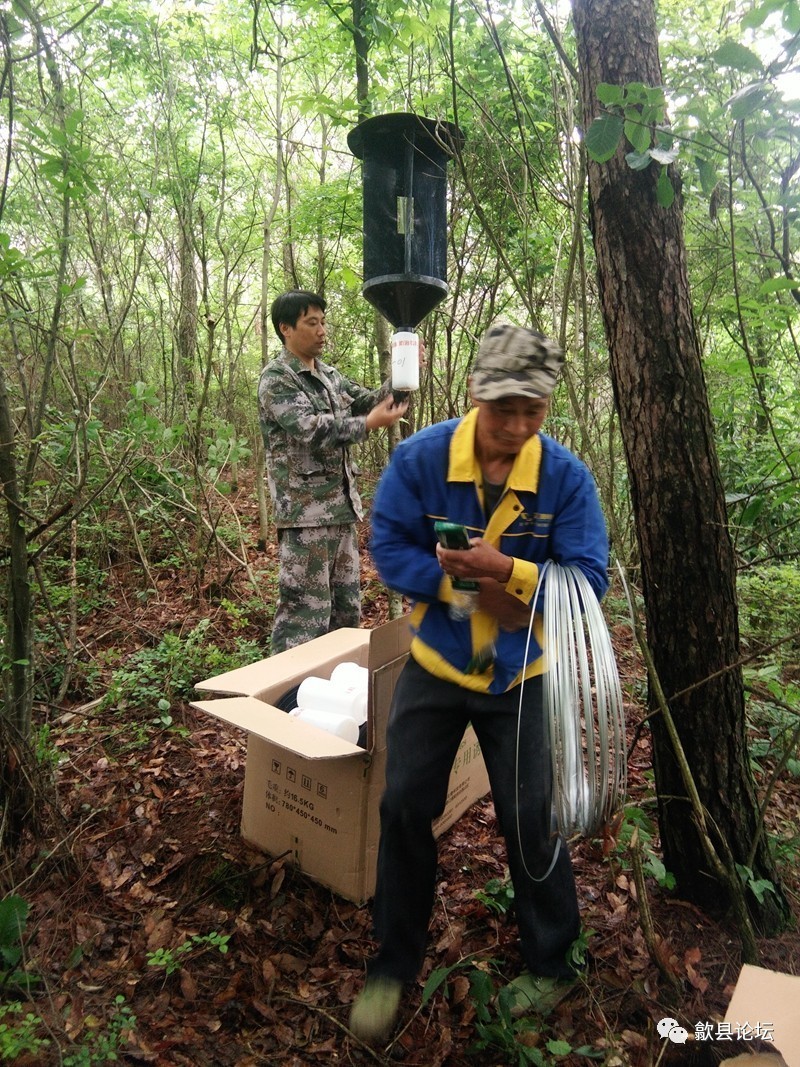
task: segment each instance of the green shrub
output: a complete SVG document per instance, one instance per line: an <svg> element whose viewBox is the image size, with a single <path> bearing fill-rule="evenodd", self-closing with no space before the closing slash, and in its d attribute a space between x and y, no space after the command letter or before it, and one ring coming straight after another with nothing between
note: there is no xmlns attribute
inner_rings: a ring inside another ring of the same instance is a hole
<svg viewBox="0 0 800 1067"><path fill-rule="evenodd" d="M101 704L103 708L118 707L150 712L157 710L164 725L169 725L167 712L174 703L189 699L197 682L214 675L245 665L263 657L263 653L256 642L237 638L232 650L223 649L214 643L209 636L210 620L204 618L185 636L166 632L155 647L142 649L130 656L126 663L114 671L109 689Z"/></svg>
<svg viewBox="0 0 800 1067"><path fill-rule="evenodd" d="M642 852L644 872L653 878L662 889L673 890L676 884L674 875L666 869L661 859L655 850L653 842L657 835L657 828L654 820L640 807L628 805L625 809L617 838L615 853L623 866L631 870L628 860L633 835L635 830L638 840L638 845Z"/></svg>
<svg viewBox="0 0 800 1067"><path fill-rule="evenodd" d="M771 646L777 642L789 638L785 646L787 652L800 651L800 568L788 565L776 565L749 569L739 576L738 583L740 626L743 639L757 642L765 646Z"/></svg>
<svg viewBox="0 0 800 1067"><path fill-rule="evenodd" d="M466 957L452 965L434 970L428 978L421 998L424 1007L439 990L447 1000L449 982L459 974L467 977L469 984L469 998L474 1009L474 1024L476 1039L468 1050L468 1054L483 1057L486 1052L492 1053L494 1063L501 1063L506 1067L554 1067L570 1054L589 1059L596 1059L603 1055L587 1046L575 1048L554 1032L551 1037L546 1020L538 1015L535 1007L520 1017L515 1017L512 1006L515 999L513 991L502 976L497 961L490 959L477 964L473 957Z"/></svg>

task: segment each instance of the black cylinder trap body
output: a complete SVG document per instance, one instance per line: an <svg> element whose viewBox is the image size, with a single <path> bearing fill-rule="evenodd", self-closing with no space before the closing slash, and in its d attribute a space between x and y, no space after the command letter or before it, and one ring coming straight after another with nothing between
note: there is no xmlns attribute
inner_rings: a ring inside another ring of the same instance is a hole
<svg viewBox="0 0 800 1067"><path fill-rule="evenodd" d="M418 117L410 113L391 113L364 120L348 134L347 143L354 155L362 161L363 209L363 296L397 329L412 330L447 295L447 205L446 164L463 138L455 124Z"/></svg>

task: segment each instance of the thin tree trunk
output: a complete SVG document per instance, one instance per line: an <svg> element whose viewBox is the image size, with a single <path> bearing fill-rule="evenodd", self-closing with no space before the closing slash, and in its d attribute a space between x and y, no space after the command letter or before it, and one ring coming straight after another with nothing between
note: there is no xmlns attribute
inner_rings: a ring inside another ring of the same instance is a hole
<svg viewBox="0 0 800 1067"><path fill-rule="evenodd" d="M2 365L0 365L0 482L2 486L9 531L9 558L7 566L7 635L5 645L2 649L2 668L4 709L3 714L21 737L27 738L30 728L32 704L32 644L31 639L32 617L31 593L29 575L25 512L20 498L14 447L14 433L11 408Z"/></svg>
<svg viewBox="0 0 800 1067"><path fill-rule="evenodd" d="M275 58L275 135L276 139L275 160L275 182L269 210L263 224L261 279L261 300L259 314L261 341L261 366L265 367L269 359L269 346L274 336L270 313L271 304L270 283L270 268L272 252L272 228L281 201L284 166L283 121L283 57L278 53ZM270 539L269 510L264 449L259 428L257 432L256 470L259 528L259 548L265 550Z"/></svg>
<svg viewBox="0 0 800 1067"><path fill-rule="evenodd" d="M190 201L184 200L179 206L179 303L176 326L176 335L178 366L178 379L186 413L195 401L195 373L198 308L197 281L195 270L195 253L193 237L193 209Z"/></svg>

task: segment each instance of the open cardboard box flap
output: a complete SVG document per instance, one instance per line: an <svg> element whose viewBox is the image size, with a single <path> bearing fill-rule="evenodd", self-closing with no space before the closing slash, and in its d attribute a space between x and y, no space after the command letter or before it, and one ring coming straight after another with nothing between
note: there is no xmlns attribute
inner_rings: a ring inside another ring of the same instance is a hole
<svg viewBox="0 0 800 1067"><path fill-rule="evenodd" d="M192 702L192 706L228 723L303 757L314 760L358 756L366 759L368 755L362 748L343 739L313 727L254 697L228 697L208 701Z"/></svg>
<svg viewBox="0 0 800 1067"><path fill-rule="evenodd" d="M406 619L398 619L372 630L353 628L342 628L268 658L197 683L196 690L220 695L217 699L192 702L192 706L302 757L315 760L357 756L366 761L375 744L375 725L372 705L375 679L407 654L410 639ZM334 667L346 660L369 668L371 680L369 727L367 750L297 720L275 706L290 688L308 674L328 679Z"/></svg>
<svg viewBox="0 0 800 1067"><path fill-rule="evenodd" d="M312 673L320 677L329 677L334 666L346 659L351 659L363 666L369 666L368 659L374 658L370 654L370 631L353 628L343 628L315 638L311 653L308 644L294 647L276 655L197 683L195 689L222 695L253 697L267 704L272 700L278 700L297 677Z"/></svg>
<svg viewBox="0 0 800 1067"><path fill-rule="evenodd" d="M725 1015L725 1021L740 1026L747 1024L751 1027L771 1027L776 1052L780 1052L788 1067L800 1067L800 977L777 972L752 965L744 964Z"/></svg>

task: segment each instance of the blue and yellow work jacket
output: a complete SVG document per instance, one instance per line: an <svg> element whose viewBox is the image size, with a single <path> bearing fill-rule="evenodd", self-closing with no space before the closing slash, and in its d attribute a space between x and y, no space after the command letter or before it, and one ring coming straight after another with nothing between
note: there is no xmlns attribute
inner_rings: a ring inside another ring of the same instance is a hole
<svg viewBox="0 0 800 1067"><path fill-rule="evenodd" d="M458 420L451 420L423 429L397 446L379 484L372 509L371 551L383 582L413 600L411 654L419 664L436 676L479 692L505 692L526 677L543 672L541 617L542 593L536 601L537 614L529 646L527 628L510 632L500 628L495 618L479 610L468 621L451 620L448 608L452 595L451 581L437 562L434 522L442 520L465 525L470 537L481 537L515 561L506 592L532 608L542 565L547 561L580 567L600 600L607 589L608 540L594 480L585 465L567 449L542 433L528 440L516 458L500 500L487 522L484 508L483 479L474 448L477 409ZM475 674L474 662L490 648L489 665Z"/></svg>

